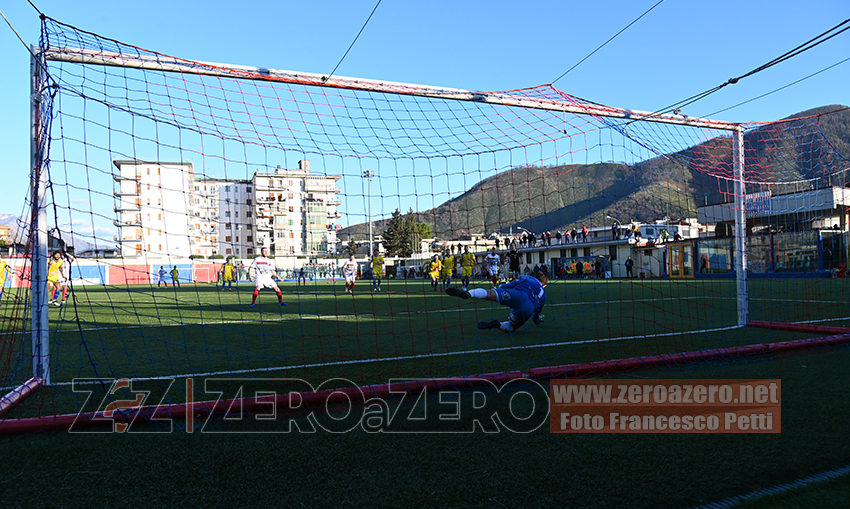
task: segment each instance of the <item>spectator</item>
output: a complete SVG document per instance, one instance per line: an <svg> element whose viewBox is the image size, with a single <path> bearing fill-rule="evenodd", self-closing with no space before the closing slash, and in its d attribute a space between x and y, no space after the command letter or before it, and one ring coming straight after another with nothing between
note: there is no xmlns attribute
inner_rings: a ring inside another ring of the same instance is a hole
<svg viewBox="0 0 850 509"><path fill-rule="evenodd" d="M556 244L561 244L562 239L562 235L560 231L558 230L555 235L556 240Z"/></svg>
<svg viewBox="0 0 850 509"><path fill-rule="evenodd" d="M570 231L572 242L577 243L578 239L578 233L576 229L574 228Z"/></svg>
<svg viewBox="0 0 850 509"><path fill-rule="evenodd" d="M586 243L587 241L587 236L589 231L586 225L582 227L582 235L583 243Z"/></svg>
<svg viewBox="0 0 850 509"><path fill-rule="evenodd" d="M684 240L678 231L674 233L673 241L679 241Z"/></svg>
<svg viewBox="0 0 850 509"><path fill-rule="evenodd" d="M626 269L626 277L628 278L632 278L633 276L633 270L634 262L631 257L630 255L625 262L624 264Z"/></svg>
<svg viewBox="0 0 850 509"><path fill-rule="evenodd" d="M616 221L612 224L611 228L612 232L612 240L618 240L619 236L619 226L617 222Z"/></svg>
<svg viewBox="0 0 850 509"><path fill-rule="evenodd" d="M546 232L546 241L548 246L551 246L552 244L551 240L552 238L551 232Z"/></svg>
<svg viewBox="0 0 850 509"><path fill-rule="evenodd" d="M595 270L595 275L597 279L602 279L603 275L603 265L602 260L601 258L597 258L594 268Z"/></svg>

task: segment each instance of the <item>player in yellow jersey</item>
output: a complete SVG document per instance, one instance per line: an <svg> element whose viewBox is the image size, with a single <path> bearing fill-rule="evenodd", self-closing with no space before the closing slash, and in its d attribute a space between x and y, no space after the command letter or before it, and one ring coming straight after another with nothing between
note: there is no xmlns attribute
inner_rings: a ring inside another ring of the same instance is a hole
<svg viewBox="0 0 850 509"><path fill-rule="evenodd" d="M236 271L231 258L228 258L222 268L222 288L221 292L225 290L225 283L228 287L228 291L232 291L232 283L235 277L235 273Z"/></svg>
<svg viewBox="0 0 850 509"><path fill-rule="evenodd" d="M443 284L443 288L444 290L450 287L455 264L455 258L447 249L444 253L441 263L442 264L441 273Z"/></svg>
<svg viewBox="0 0 850 509"><path fill-rule="evenodd" d="M372 271L372 291L380 292L382 290L381 286L381 282L384 274L384 268L385 264L384 257L379 254L375 254L372 259L371 263Z"/></svg>
<svg viewBox="0 0 850 509"><path fill-rule="evenodd" d="M464 289L468 291L471 278L473 274L475 262L475 255L469 251L469 247L468 245L464 247L464 252L461 257L462 283Z"/></svg>
<svg viewBox="0 0 850 509"><path fill-rule="evenodd" d="M431 261L428 265L428 275L430 276L432 289L435 291L440 291L438 286L442 265L438 254L434 254Z"/></svg>
<svg viewBox="0 0 850 509"><path fill-rule="evenodd" d="M57 251L53 253L52 257L49 261L48 266L48 274L47 278L48 284L48 294L50 297L49 303L59 307L65 302L65 295L63 283L66 278L65 266L65 261L62 257L62 253ZM61 295L61 302L58 301L57 292Z"/></svg>
<svg viewBox="0 0 850 509"><path fill-rule="evenodd" d="M11 281L11 271L6 261L0 259L0 299L2 296L7 278Z"/></svg>

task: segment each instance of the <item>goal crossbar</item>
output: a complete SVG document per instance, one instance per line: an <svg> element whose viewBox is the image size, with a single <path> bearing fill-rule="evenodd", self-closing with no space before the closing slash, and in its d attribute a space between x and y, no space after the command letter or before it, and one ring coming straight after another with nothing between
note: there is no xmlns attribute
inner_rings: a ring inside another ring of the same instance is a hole
<svg viewBox="0 0 850 509"><path fill-rule="evenodd" d="M548 98L522 97L503 92L482 92L446 87L340 76L330 76L314 73L189 60L161 55L152 56L146 55L129 56L112 52L70 48L45 48L42 54L46 60L104 66L121 67L242 79L261 80L304 85L387 93L464 101L481 102L496 105L546 110L586 115L699 127L731 131L740 130L740 124L716 120L655 113L637 110L631 110L575 101L561 101Z"/></svg>

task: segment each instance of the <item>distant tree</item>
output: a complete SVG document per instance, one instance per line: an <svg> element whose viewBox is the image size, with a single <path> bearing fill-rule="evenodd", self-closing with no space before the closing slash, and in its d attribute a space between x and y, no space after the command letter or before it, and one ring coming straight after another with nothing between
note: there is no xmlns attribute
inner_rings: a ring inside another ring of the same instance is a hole
<svg viewBox="0 0 850 509"><path fill-rule="evenodd" d="M385 229L382 234L384 246L389 256L408 257L414 253L420 251L421 239L432 237L432 232L431 227L427 224L416 221L416 217L412 210L403 216L397 208L393 213L391 218L386 223Z"/></svg>
<svg viewBox="0 0 850 509"><path fill-rule="evenodd" d="M409 209L405 219L407 235L407 240L409 244L411 252L420 252L421 244L422 239L433 237L431 228L428 224L417 221L412 209Z"/></svg>
<svg viewBox="0 0 850 509"><path fill-rule="evenodd" d="M398 209L396 209L389 220L386 224L386 228L382 235L385 248L389 256L409 257L412 253L410 246L410 226L407 219L403 218Z"/></svg>

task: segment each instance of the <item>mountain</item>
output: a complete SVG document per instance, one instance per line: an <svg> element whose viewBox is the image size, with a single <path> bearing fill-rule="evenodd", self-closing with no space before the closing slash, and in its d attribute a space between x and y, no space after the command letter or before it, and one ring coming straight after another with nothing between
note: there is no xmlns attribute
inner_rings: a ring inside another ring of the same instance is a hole
<svg viewBox="0 0 850 509"><path fill-rule="evenodd" d="M438 239L454 238L472 234L515 231L520 227L536 232L575 227L609 225L614 217L621 221L651 221L665 217L674 219L696 216L696 206L729 201L734 191L730 136L712 138L692 147L630 165L611 163L514 168L480 181L463 194L432 209L416 213L417 220L429 224ZM834 169L850 167L850 110L846 106L832 105L798 113L782 121L750 129L744 139L745 165L744 170L748 193L765 190L764 182L787 182L791 190L828 185L844 185L845 174ZM339 239L365 238L368 230L366 222L340 230ZM384 220L372 223L377 234L384 230ZM786 186L770 186L774 193L784 192Z"/></svg>
<svg viewBox="0 0 850 509"><path fill-rule="evenodd" d="M12 239L18 242L26 242L25 238L28 230L28 225L26 221L17 215L11 214L0 214L0 225L10 226L12 233ZM62 231L62 239L71 246L73 246L76 252L83 251L94 247L92 243L84 239L92 237L86 236L79 233L73 233L66 231Z"/></svg>
<svg viewBox="0 0 850 509"><path fill-rule="evenodd" d="M11 214L0 214L0 225L8 226L12 228L16 228L19 220L18 216Z"/></svg>

